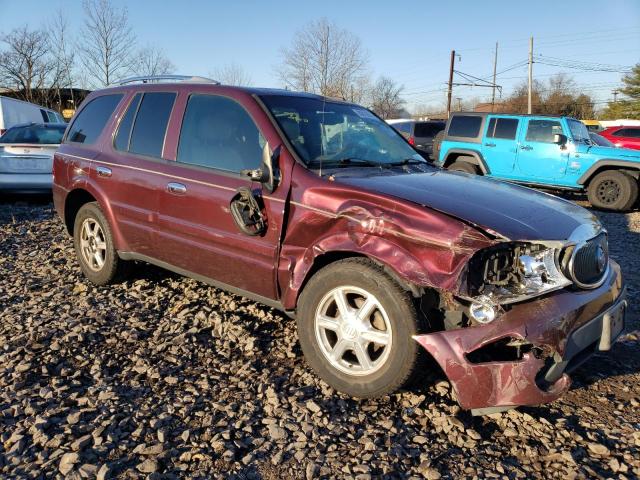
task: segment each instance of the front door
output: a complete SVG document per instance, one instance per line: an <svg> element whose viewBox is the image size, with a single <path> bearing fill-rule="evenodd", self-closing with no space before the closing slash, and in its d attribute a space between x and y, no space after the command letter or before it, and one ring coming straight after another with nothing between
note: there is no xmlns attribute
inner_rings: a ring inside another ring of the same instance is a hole
<svg viewBox="0 0 640 480"><path fill-rule="evenodd" d="M567 145L563 146L554 143L554 134L566 134L563 130L560 119L543 119L532 118L524 120L527 128L521 128L519 149L517 159L518 169L524 181L538 179L542 181L559 180L565 176L569 157Z"/></svg>
<svg viewBox="0 0 640 480"><path fill-rule="evenodd" d="M492 117L487 124L484 140L482 146L482 153L485 160L489 167L492 176L507 178L511 178L514 174L514 168L518 152L517 147L517 136L520 124L520 119L511 117Z"/></svg>
<svg viewBox="0 0 640 480"><path fill-rule="evenodd" d="M284 182L272 193L266 192L260 183L253 182L240 170L260 168L265 138L250 115L239 102L229 97L202 93L190 95L185 108L172 176L166 179L167 185L160 194L158 209L158 248L156 256L168 264L228 286L272 299L278 298L276 283L276 269L287 188ZM242 201L242 195L252 195L262 212L263 231L258 224L244 232L234 220L232 202Z"/></svg>

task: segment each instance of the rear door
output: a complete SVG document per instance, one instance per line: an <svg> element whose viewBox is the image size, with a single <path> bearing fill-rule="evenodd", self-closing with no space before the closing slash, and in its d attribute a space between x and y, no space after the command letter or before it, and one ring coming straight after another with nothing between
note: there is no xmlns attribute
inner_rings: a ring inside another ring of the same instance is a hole
<svg viewBox="0 0 640 480"><path fill-rule="evenodd" d="M514 168L518 152L517 138L520 126L520 119L512 117L502 116L494 116L489 118L487 124L483 142L481 147L483 156L490 166L492 174L495 176L509 178L514 175Z"/></svg>
<svg viewBox="0 0 640 480"><path fill-rule="evenodd" d="M239 173L244 169L260 168L266 135L257 125L256 116L264 115L258 106L245 99L245 104L232 97L203 92L192 94L187 98L177 146L176 161L161 193L158 208L159 239L157 253L158 258L175 268L211 279L221 284L272 299L278 298L276 283L276 267L287 189L285 181L272 193L263 190L262 185ZM265 216L266 230L256 235L244 234L233 220L230 204L238 199L240 187L248 189L260 205Z"/></svg>
<svg viewBox="0 0 640 480"><path fill-rule="evenodd" d="M433 154L433 140L436 135L445 128L446 124L443 122L415 122L413 135L416 148L430 156Z"/></svg>
<svg viewBox="0 0 640 480"><path fill-rule="evenodd" d="M164 159L164 146L167 127L177 93L172 91L148 91L136 93L128 98L127 108L123 110L114 127L115 135L108 137L106 148L96 157L92 174L97 185L107 193L115 219L126 244L123 248L128 251L147 256L153 256L156 244L156 214L159 192L166 184L166 174L173 162Z"/></svg>
<svg viewBox="0 0 640 480"><path fill-rule="evenodd" d="M517 159L518 170L522 181L549 181L558 180L565 176L569 158L567 146L563 146L553 143L554 134L563 134L569 137L568 132L564 131L560 118L537 118L533 117L524 119L525 127L521 129L519 137L520 141Z"/></svg>

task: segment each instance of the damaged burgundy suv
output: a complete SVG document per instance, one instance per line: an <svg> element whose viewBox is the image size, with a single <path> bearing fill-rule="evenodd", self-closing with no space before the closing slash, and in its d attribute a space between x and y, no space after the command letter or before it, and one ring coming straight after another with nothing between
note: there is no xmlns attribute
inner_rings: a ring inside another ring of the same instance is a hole
<svg viewBox="0 0 640 480"><path fill-rule="evenodd" d="M71 123L54 162L54 202L72 238L83 274L100 286L114 280L126 261L145 261L257 300L296 317L300 342L307 361L320 377L338 390L357 397L381 396L400 388L413 376L426 352L433 357L450 380L462 407L480 412L553 401L570 387L568 372L595 351L608 350L623 328L626 300L619 266L608 258L607 234L592 213L567 201L529 189L458 172L433 169L392 127L361 106L314 95L276 90L232 87L193 78L163 83L156 78L92 92Z"/></svg>

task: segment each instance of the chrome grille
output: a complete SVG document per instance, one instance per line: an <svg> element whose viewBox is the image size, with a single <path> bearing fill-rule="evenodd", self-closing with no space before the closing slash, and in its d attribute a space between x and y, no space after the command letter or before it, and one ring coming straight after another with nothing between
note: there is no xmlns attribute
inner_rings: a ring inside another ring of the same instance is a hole
<svg viewBox="0 0 640 480"><path fill-rule="evenodd" d="M607 271L609 262L607 234L603 232L597 236L575 246L571 256L569 267L569 271L570 275L576 284L581 287L586 288L598 286Z"/></svg>

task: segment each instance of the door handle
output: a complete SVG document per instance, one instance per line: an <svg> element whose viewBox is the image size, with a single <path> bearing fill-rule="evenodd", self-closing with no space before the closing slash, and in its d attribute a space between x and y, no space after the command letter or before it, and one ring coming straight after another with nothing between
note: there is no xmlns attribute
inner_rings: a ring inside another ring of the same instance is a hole
<svg viewBox="0 0 640 480"><path fill-rule="evenodd" d="M521 144L520 149L525 150L531 150L534 148L528 145L522 145Z"/></svg>
<svg viewBox="0 0 640 480"><path fill-rule="evenodd" d="M176 195L180 195L185 194L187 190L186 186L180 183L172 182L171 182L167 184L167 188L168 192Z"/></svg>
<svg viewBox="0 0 640 480"><path fill-rule="evenodd" d="M485 143L485 146L488 147L494 147L497 145L494 143Z"/></svg>
<svg viewBox="0 0 640 480"><path fill-rule="evenodd" d="M111 177L112 175L112 170L109 168L101 166L99 166L95 168L98 175L98 176L103 177Z"/></svg>

